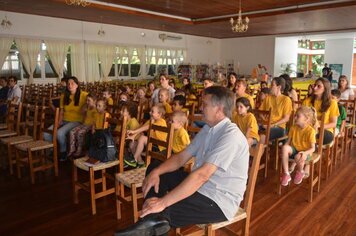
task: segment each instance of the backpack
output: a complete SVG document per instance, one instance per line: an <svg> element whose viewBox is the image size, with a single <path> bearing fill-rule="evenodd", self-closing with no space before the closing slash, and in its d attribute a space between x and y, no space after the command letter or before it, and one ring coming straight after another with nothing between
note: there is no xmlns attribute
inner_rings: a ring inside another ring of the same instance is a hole
<svg viewBox="0 0 356 236"><path fill-rule="evenodd" d="M91 136L90 140L90 144L88 152L88 156L91 158L97 159L101 162L107 162L112 161L117 159L117 154L118 152L112 135L110 129L100 129L95 131L95 133Z"/></svg>

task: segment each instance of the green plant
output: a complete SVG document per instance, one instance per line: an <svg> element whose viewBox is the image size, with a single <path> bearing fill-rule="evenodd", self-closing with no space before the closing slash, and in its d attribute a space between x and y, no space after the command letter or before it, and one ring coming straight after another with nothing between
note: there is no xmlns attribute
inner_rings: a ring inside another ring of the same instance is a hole
<svg viewBox="0 0 356 236"><path fill-rule="evenodd" d="M295 64L293 63L284 63L286 64L281 64L281 73L290 75L296 72L295 68Z"/></svg>

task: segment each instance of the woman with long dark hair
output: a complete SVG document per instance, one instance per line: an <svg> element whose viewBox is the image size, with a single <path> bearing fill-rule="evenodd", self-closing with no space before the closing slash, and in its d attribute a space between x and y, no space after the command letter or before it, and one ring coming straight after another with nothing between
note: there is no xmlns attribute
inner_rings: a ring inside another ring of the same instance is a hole
<svg viewBox="0 0 356 236"><path fill-rule="evenodd" d="M232 72L228 75L228 83L227 88L228 88L234 92L235 92L234 89L235 91L236 82L238 77L236 73Z"/></svg>
<svg viewBox="0 0 356 236"><path fill-rule="evenodd" d="M318 120L320 121L322 114L325 113L324 123L325 131L324 130L323 144L327 144L333 141L334 136L333 132L335 128L337 123L337 119L339 115L339 111L337 101L331 98L331 88L330 83L327 79L323 78L318 78L315 82L312 95L303 101L303 105L311 107L314 107L317 113Z"/></svg>
<svg viewBox="0 0 356 236"><path fill-rule="evenodd" d="M68 78L66 88L64 94L61 95L60 102L59 128L57 132L57 139L60 153L59 158L60 161L65 161L67 158L67 135L71 130L79 125L83 122L83 114L82 109L86 102L86 97L88 93L81 90L79 86L79 80L73 76ZM45 140L52 140L51 134L45 133Z"/></svg>

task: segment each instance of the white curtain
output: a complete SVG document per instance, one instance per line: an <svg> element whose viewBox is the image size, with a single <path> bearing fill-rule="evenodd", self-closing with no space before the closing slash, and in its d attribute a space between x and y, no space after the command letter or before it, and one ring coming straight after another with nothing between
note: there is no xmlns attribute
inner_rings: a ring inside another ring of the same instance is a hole
<svg viewBox="0 0 356 236"><path fill-rule="evenodd" d="M5 61L7 56L9 55L9 53L13 40L12 38L0 38L0 64L1 68Z"/></svg>
<svg viewBox="0 0 356 236"><path fill-rule="evenodd" d="M146 63L145 48L139 47L137 49L136 47L138 57L140 61L140 69L138 75L138 76L142 75L140 76L145 76L147 75L146 68Z"/></svg>
<svg viewBox="0 0 356 236"><path fill-rule="evenodd" d="M127 50L128 64L128 72L129 72L128 76L131 77L131 65L133 53L134 48L129 47Z"/></svg>
<svg viewBox="0 0 356 236"><path fill-rule="evenodd" d="M100 80L99 67L98 50L99 46L95 44L87 44L86 49L86 64L87 74L86 72L87 78L87 82L93 82L98 81Z"/></svg>
<svg viewBox="0 0 356 236"><path fill-rule="evenodd" d="M82 56L83 54L83 46L81 42L71 42L70 45L71 65L71 71L73 76L77 77L79 81L81 81L86 82L87 80L85 74L85 70L84 72L82 68L85 68L84 59Z"/></svg>
<svg viewBox="0 0 356 236"><path fill-rule="evenodd" d="M63 76L64 65L66 57L68 50L68 43L64 41L51 41L47 40L45 41L46 45L48 54L55 69L58 75L58 82L60 82L60 80Z"/></svg>
<svg viewBox="0 0 356 236"><path fill-rule="evenodd" d="M152 59L154 54L155 49L153 48L147 48L146 51L146 72L144 76L147 76L149 73L150 68Z"/></svg>
<svg viewBox="0 0 356 236"><path fill-rule="evenodd" d="M108 79L108 76L110 72L113 62L116 57L116 50L115 46L111 45L98 45L96 49L97 49L98 58L101 63L102 80L105 81L109 80Z"/></svg>
<svg viewBox="0 0 356 236"><path fill-rule="evenodd" d="M33 74L35 70L37 61L38 55L40 51L41 44L41 40L35 39L15 39L17 48L18 48L20 54L21 60L24 66L28 72L30 77L28 83L31 84L33 83Z"/></svg>

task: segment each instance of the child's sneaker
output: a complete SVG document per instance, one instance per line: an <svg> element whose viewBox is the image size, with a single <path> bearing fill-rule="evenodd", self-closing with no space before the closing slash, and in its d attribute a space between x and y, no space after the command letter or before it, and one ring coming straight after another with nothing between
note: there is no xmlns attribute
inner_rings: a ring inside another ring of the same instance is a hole
<svg viewBox="0 0 356 236"><path fill-rule="evenodd" d="M133 155L127 155L129 156L125 156L124 159L124 163L128 165L128 166L135 167L137 166L137 163Z"/></svg>
<svg viewBox="0 0 356 236"><path fill-rule="evenodd" d="M145 162L137 162L137 167L135 168L141 168L145 167Z"/></svg>
<svg viewBox="0 0 356 236"><path fill-rule="evenodd" d="M302 182L304 176L304 172L298 171L297 169L294 179L294 184L298 185L299 184Z"/></svg>
<svg viewBox="0 0 356 236"><path fill-rule="evenodd" d="M283 173L281 177L281 185L283 186L287 186L291 180L291 178L290 174L284 173Z"/></svg>

